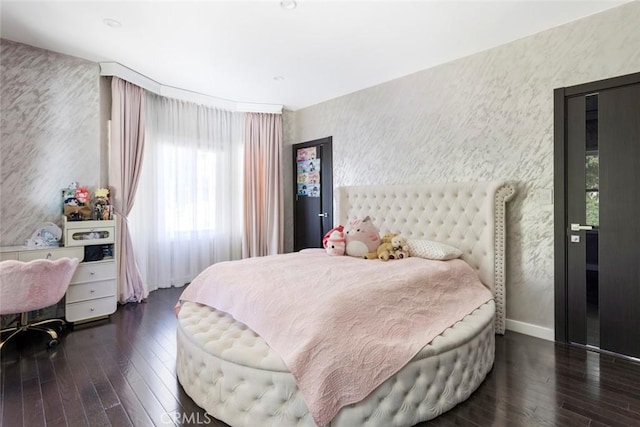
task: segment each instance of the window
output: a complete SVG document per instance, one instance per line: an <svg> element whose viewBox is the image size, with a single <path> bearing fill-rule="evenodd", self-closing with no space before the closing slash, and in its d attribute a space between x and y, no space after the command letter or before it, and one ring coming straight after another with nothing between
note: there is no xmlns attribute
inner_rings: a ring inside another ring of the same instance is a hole
<svg viewBox="0 0 640 427"><path fill-rule="evenodd" d="M216 228L216 154L210 151L170 145L163 145L159 153L163 167L163 174L166 174L165 188L170 189L169 193L173 195L161 199L162 208L166 216L165 231L169 237L192 232L214 232Z"/></svg>

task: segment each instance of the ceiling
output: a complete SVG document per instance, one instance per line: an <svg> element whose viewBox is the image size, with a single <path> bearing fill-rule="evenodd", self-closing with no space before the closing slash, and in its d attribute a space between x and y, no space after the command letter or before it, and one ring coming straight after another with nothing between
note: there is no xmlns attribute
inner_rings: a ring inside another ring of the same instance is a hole
<svg viewBox="0 0 640 427"><path fill-rule="evenodd" d="M298 0L296 9L282 9L279 0L247 1L0 1L0 35L4 38L98 62L117 62L164 85L243 103L281 104L292 111L488 49L619 5L627 1L549 1L405 1L401 0L361 1ZM110 27L103 22L107 18L121 22L121 27Z"/></svg>

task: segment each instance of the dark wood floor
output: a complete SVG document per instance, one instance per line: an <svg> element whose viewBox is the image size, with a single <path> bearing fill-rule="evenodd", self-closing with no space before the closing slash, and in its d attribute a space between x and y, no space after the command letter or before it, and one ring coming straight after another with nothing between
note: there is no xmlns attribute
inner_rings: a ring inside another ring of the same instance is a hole
<svg viewBox="0 0 640 427"><path fill-rule="evenodd" d="M9 344L1 356L0 424L7 427L22 426L134 426L171 425L177 414L183 414L184 425L226 426L208 417L184 392L175 377L175 317L172 310L181 289L165 289L151 293L147 303L120 307L110 320L75 328L66 335L55 350L46 350L44 338L38 334ZM449 426L640 426L640 364L619 358L545 341L508 331L504 337L497 336L495 365L487 379L468 400L435 420L420 425Z"/></svg>

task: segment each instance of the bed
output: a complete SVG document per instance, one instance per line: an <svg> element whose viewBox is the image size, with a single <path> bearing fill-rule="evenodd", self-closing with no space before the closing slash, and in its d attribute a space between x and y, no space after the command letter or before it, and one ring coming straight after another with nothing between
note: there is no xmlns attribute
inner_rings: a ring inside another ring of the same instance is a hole
<svg viewBox="0 0 640 427"><path fill-rule="evenodd" d="M505 333L505 221L506 203L515 193L514 186L505 182L476 182L408 186L354 186L337 188L336 213L340 224L369 215L382 233L393 231L413 239L426 239L447 243L463 251L461 258L476 271L481 281L493 293L493 298L472 311L461 320L444 330L426 345L403 367L385 380L362 400L344 406L325 424L332 426L408 426L434 418L463 401L479 386L493 366L495 333ZM257 333L222 310L183 300L178 315L177 342L177 376L186 393L212 416L234 426L317 426L298 387L296 380L281 357Z"/></svg>

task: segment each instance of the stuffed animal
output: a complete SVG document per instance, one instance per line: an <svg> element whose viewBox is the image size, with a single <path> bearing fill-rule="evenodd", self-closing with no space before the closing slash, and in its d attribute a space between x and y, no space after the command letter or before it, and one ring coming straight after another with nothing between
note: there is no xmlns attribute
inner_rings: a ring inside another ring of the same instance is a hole
<svg viewBox="0 0 640 427"><path fill-rule="evenodd" d="M344 233L340 230L336 229L332 231L327 241L325 246L326 250L329 255L345 255L345 240Z"/></svg>
<svg viewBox="0 0 640 427"><path fill-rule="evenodd" d="M389 256L392 252L392 246L391 242L392 238L397 235L394 233L387 233L381 238L381 242L376 251L370 252L363 255L363 258L368 259L380 259L386 261L389 259Z"/></svg>
<svg viewBox="0 0 640 427"><path fill-rule="evenodd" d="M397 259L401 259L409 257L409 249L406 238L399 235L395 235L397 236L392 237L391 241L392 251L391 251L393 258Z"/></svg>
<svg viewBox="0 0 640 427"><path fill-rule="evenodd" d="M367 216L363 219L351 221L344 229L346 242L346 254L350 256L361 257L368 253L376 251L376 250L380 243L379 232L378 228L373 223L369 216Z"/></svg>
<svg viewBox="0 0 640 427"><path fill-rule="evenodd" d="M330 230L324 235L323 240L323 247L326 248L327 248L327 243L332 233L337 230L338 231L341 233L345 232L344 231L344 227L342 225L338 225Z"/></svg>
<svg viewBox="0 0 640 427"><path fill-rule="evenodd" d="M363 257L366 259L379 259L385 261L392 259L401 259L409 257L409 249L405 238L396 233L387 233L381 238L381 243L375 252L366 253Z"/></svg>
<svg viewBox="0 0 640 427"><path fill-rule="evenodd" d="M75 194L75 198L77 199L79 205L83 206L89 202L90 194L87 188L85 187L78 187L76 190Z"/></svg>

